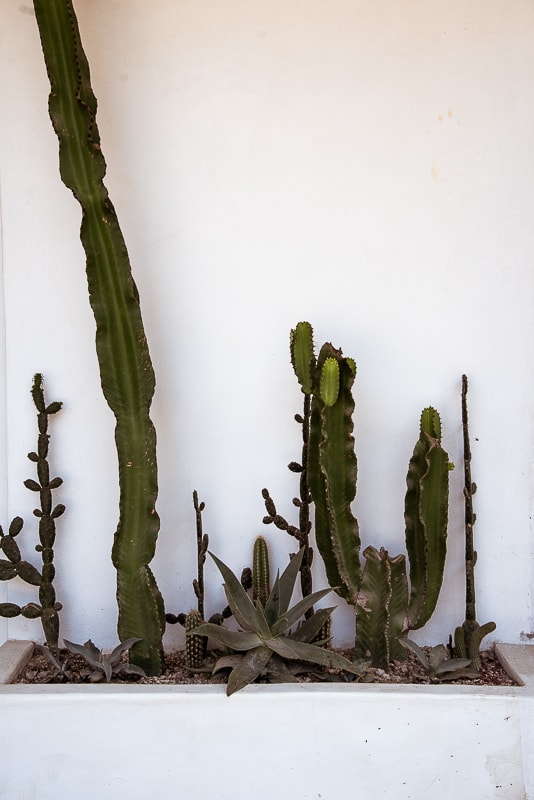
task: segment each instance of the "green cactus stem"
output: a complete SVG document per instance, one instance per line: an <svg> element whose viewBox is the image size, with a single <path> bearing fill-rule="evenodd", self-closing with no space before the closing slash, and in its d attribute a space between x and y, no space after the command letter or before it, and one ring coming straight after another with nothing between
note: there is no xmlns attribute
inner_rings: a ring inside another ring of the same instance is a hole
<svg viewBox="0 0 534 800"><path fill-rule="evenodd" d="M435 608L442 584L446 552L448 513L449 474L450 466L448 456L441 444L441 425L439 415L434 408L428 407L422 411L419 438L415 446L406 477L407 489L405 500L405 521L406 543L410 566L410 597L408 611L410 629L421 628L430 618Z"/></svg>
<svg viewBox="0 0 534 800"><path fill-rule="evenodd" d="M39 520L39 543L35 549L41 553L42 563L41 572L29 562L22 559L20 549L16 540L23 527L23 519L15 516L6 535L0 527L0 548L8 558L0 561L0 580L8 580L14 577L19 577L27 583L39 587L39 604L29 603L21 607L11 603L0 604L0 616L11 617L20 615L29 619L40 618L47 646L57 648L59 633L59 612L63 606L57 600L54 586L55 570L53 561L56 532L56 520L65 512L65 506L61 504L53 505L53 491L61 486L63 480L59 477L50 478L50 468L48 460L50 438L48 431L49 417L57 413L63 405L58 402L45 404L42 374L35 374L31 391L34 404L37 410L38 434L37 452L30 452L27 457L36 465L37 480L28 479L23 483L29 490L39 494L40 508L34 510L34 514Z"/></svg>
<svg viewBox="0 0 534 800"><path fill-rule="evenodd" d="M298 541L299 549L304 551L300 569L300 582L303 598L313 593L313 583L311 570L314 554L310 542L311 523L310 510L312 499L308 483L308 457L311 411L311 400L316 364L314 350L312 326L307 322L299 322L290 333L290 350L291 362L303 394L303 414L295 414L294 420L301 426L302 441L301 462L292 462L287 466L290 471L300 475L299 486L299 497L293 497L293 505L299 509L299 526L292 525L281 515L277 513L276 506L267 489L262 490L267 515L263 519L264 525L273 523L279 529L287 532ZM313 616L314 612L313 606L305 612L306 619Z"/></svg>
<svg viewBox="0 0 534 800"><path fill-rule="evenodd" d="M198 610L192 608L186 616L185 622L186 640L186 664L187 668L194 671L202 668L206 657L207 649L207 637L203 635L191 633L204 622L203 618Z"/></svg>
<svg viewBox="0 0 534 800"><path fill-rule="evenodd" d="M373 666L387 670L391 659L405 659L405 652L398 642L406 633L406 613L408 602L408 588L405 555L390 556L383 547L378 551L370 545L363 552L366 562L363 573L356 611L357 621L357 631L355 653L355 658L369 658Z"/></svg>
<svg viewBox="0 0 534 800"><path fill-rule="evenodd" d="M263 536L258 536L255 540L253 550L252 586L253 596L253 600L258 601L265 606L271 591L270 580L270 572L269 555L266 541Z"/></svg>
<svg viewBox="0 0 534 800"><path fill-rule="evenodd" d="M164 608L162 599L149 565L154 555L159 526L155 505L157 494L156 436L149 414L155 380L142 320L138 292L133 279L126 247L113 206L103 183L106 167L102 153L96 119L97 102L91 87L88 63L82 45L72 0L33 0L50 85L49 112L59 143L61 178L82 206L81 240L85 251L89 297L96 323L96 347L103 393L116 419L115 438L118 456L120 497L119 519L112 550L112 559L117 571L118 632L120 641L135 637L140 640L131 649L130 660L151 675L161 674L163 665L162 637L164 629Z"/></svg>
<svg viewBox="0 0 534 800"><path fill-rule="evenodd" d="M455 630L455 649L459 657L470 659L474 669L479 670L481 666L480 655L480 646L483 638L495 630L496 626L494 622L490 622L480 625L476 617L476 602L475 569L477 554L474 548L474 525L476 521L476 515L473 508L473 497L477 488L471 477L471 454L467 404L468 382L467 375L462 375L462 419L464 462L464 496L465 518L465 555L466 599L466 616L462 625Z"/></svg>
<svg viewBox="0 0 534 800"><path fill-rule="evenodd" d="M315 529L317 546L325 564L327 576L331 587L351 604L356 605L361 579L361 572L359 556L360 542L358 523L351 511L351 504L356 495L357 463L354 447L353 422L354 401L351 391L356 372L354 361L343 357L341 350L336 350L330 343L325 343L321 349L317 364L315 385L324 387L324 393L329 404L325 403L320 392L314 391L312 402L308 462L308 479L311 493L315 506ZM332 402L337 384L336 400ZM337 368L332 367L335 360Z"/></svg>

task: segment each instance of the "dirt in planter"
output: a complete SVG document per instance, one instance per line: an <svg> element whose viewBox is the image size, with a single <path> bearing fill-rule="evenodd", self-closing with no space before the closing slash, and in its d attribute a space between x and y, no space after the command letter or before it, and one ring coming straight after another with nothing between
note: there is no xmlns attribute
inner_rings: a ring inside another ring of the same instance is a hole
<svg viewBox="0 0 534 800"><path fill-rule="evenodd" d="M146 678L120 673L112 677L112 683L176 685L183 684L217 684L225 683L225 676L210 677L209 672L192 673L185 665L185 655L183 651L166 654L166 672L161 676L153 678ZM386 684L434 684L446 682L428 676L420 663L411 652L404 661L393 661L388 672L380 669L369 667L362 682ZM492 650L488 650L481 653L482 666L481 671L474 677L461 677L455 680L446 680L450 684L460 684L478 686L512 686L517 685L503 668ZM55 683L59 682L57 671L40 648L35 647L33 656L13 683L22 684ZM67 661L70 683L89 683L89 670L85 661L80 657L72 654L65 650L60 650L58 661L62 664ZM319 668L316 672L297 676L299 682L337 681L350 682L351 676L343 676L335 670L323 670ZM352 650L337 650L346 657L352 659Z"/></svg>

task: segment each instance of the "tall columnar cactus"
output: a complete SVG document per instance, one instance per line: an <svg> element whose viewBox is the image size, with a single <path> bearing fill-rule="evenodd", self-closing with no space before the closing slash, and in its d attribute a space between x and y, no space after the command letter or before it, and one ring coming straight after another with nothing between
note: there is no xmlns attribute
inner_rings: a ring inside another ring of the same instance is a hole
<svg viewBox="0 0 534 800"><path fill-rule="evenodd" d="M315 529L317 546L323 559L330 585L349 603L356 605L361 580L359 527L356 518L352 515L351 506L356 494L357 462L354 448L353 421L354 402L352 392L356 369L354 361L345 357L329 343L325 343L321 349L316 366L312 404L308 461L308 480L315 507Z"/></svg>
<svg viewBox="0 0 534 800"><path fill-rule="evenodd" d="M477 554L474 548L474 525L476 521L476 515L473 508L473 497L477 488L471 477L471 453L468 420L467 398L468 386L467 375L462 375L462 419L464 454L464 473L465 529L465 562L466 584L466 616L462 625L456 628L455 635L455 648L458 656L469 658L473 667L478 670L481 666L480 655L480 646L484 637L495 630L496 624L492 620L480 626L476 616L476 601L475 568Z"/></svg>
<svg viewBox="0 0 534 800"><path fill-rule="evenodd" d="M0 580L8 580L17 576L31 585L39 587L39 604L31 602L21 607L13 603L0 603L0 617L14 617L20 615L29 619L40 618L46 642L49 647L57 647L59 632L59 612L63 606L57 600L54 586L55 570L53 561L56 532L55 521L66 511L63 504L53 505L53 491L61 486L63 480L59 477L50 478L50 469L48 460L49 446L48 422L50 417L58 412L63 405L59 402L45 403L42 374L36 374L33 379L32 396L37 411L38 433L37 451L28 453L28 458L36 465L37 479L27 479L23 484L30 490L39 494L40 508L34 510L34 514L39 520L39 543L35 549L41 553L43 566L41 572L29 562L23 559L16 539L23 527L23 519L17 516L12 520L7 535L0 529L0 548L6 556L8 560L0 559Z"/></svg>
<svg viewBox="0 0 534 800"><path fill-rule="evenodd" d="M442 584L446 552L448 516L449 457L441 445L441 424L439 415L433 407L423 409L420 426L420 436L415 446L406 478L407 488L405 499L405 522L406 544L410 566L410 596L408 610L409 627L414 630L423 627L430 618L435 608Z"/></svg>
<svg viewBox="0 0 534 800"><path fill-rule="evenodd" d="M156 437L149 413L155 380L142 321L138 293L132 275L126 247L113 206L103 183L106 167L102 153L96 119L97 102L91 87L88 63L81 42L77 21L71 0L33 0L50 85L49 112L59 140L60 170L63 182L71 189L82 208L81 240L85 251L89 297L96 321L96 345L103 393L116 419L115 439L118 455L120 495L119 519L111 556L117 570L118 632L121 641L134 637L141 639L131 650L131 660L150 674L159 674L162 668L164 617L163 602L149 565L154 555L159 526L155 505L157 494Z"/></svg>

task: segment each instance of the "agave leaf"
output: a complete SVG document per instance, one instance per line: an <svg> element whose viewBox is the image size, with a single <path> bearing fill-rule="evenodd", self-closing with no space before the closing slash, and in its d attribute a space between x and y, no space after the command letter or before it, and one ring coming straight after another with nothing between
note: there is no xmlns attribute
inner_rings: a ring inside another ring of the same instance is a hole
<svg viewBox="0 0 534 800"><path fill-rule="evenodd" d="M443 663L447 660L448 654L447 648L442 643L431 648L429 653L428 660L428 665L431 673L435 673Z"/></svg>
<svg viewBox="0 0 534 800"><path fill-rule="evenodd" d="M283 637L279 637L266 642L266 646L285 659L301 660L329 667L345 670L353 674L360 675L360 668L352 664L349 660L338 654L315 645L294 640Z"/></svg>
<svg viewBox="0 0 534 800"><path fill-rule="evenodd" d="M254 631L234 631L213 623L204 623L188 633L188 635L202 635L209 636L224 645L238 651L245 651L256 647L262 644L262 639Z"/></svg>
<svg viewBox="0 0 534 800"><path fill-rule="evenodd" d="M210 552L210 555L216 564L224 579L224 587L228 602L234 616L240 626L248 631L254 631L258 633L262 630L262 620L256 608L237 577L227 565Z"/></svg>
<svg viewBox="0 0 534 800"><path fill-rule="evenodd" d="M269 597L265 606L265 614L268 621L271 626L279 619L281 614L280 605L280 574L278 569Z"/></svg>
<svg viewBox="0 0 534 800"><path fill-rule="evenodd" d="M259 600L255 600L254 605L258 613L259 618L261 622L261 629L257 631L262 639L268 639L272 637L271 629L267 620L264 608Z"/></svg>
<svg viewBox="0 0 534 800"><path fill-rule="evenodd" d="M474 670L470 671L466 669L471 665L470 659L451 658L446 660L437 667L435 671L436 676L445 676L451 673L460 673L472 676L476 676L479 674ZM464 673L465 669L468 671Z"/></svg>
<svg viewBox="0 0 534 800"><path fill-rule="evenodd" d="M118 664L116 668L112 672L116 673L120 672L128 674L133 674L137 675L141 677L146 677L145 671L140 667L134 664L128 663L124 663L122 664Z"/></svg>
<svg viewBox="0 0 534 800"><path fill-rule="evenodd" d="M400 638L399 643L401 646L415 654L418 659L426 671L428 668L428 660L425 651L413 641L409 639L405 638Z"/></svg>
<svg viewBox="0 0 534 800"><path fill-rule="evenodd" d="M311 643L313 641L320 631L322 627L333 611L336 607L318 609L314 614L300 625L297 628L294 632L290 634L288 638L298 641Z"/></svg>
<svg viewBox="0 0 534 800"><path fill-rule="evenodd" d="M332 591L333 590L329 588L315 592L305 597L294 606L284 615L287 620L287 624L284 630L288 629L300 619L313 605Z"/></svg>
<svg viewBox="0 0 534 800"><path fill-rule="evenodd" d="M212 670L212 675L224 669L232 669L240 664L244 656L241 654L233 654L231 655L223 656L217 660Z"/></svg>
<svg viewBox="0 0 534 800"><path fill-rule="evenodd" d="M293 592L304 554L305 547L302 547L296 555L291 558L289 563L280 577L279 586L279 616L285 615L290 603ZM267 605L269 605L269 598Z"/></svg>
<svg viewBox="0 0 534 800"><path fill-rule="evenodd" d="M246 653L239 665L233 669L228 679L226 694L230 696L255 680L261 673L269 661L272 655L271 650L267 647L262 645Z"/></svg>
<svg viewBox="0 0 534 800"><path fill-rule="evenodd" d="M109 683L111 680L113 672L113 669L111 665L108 660L104 658L100 666L100 668L103 673L105 677L105 681Z"/></svg>
<svg viewBox="0 0 534 800"><path fill-rule="evenodd" d="M142 640L137 637L130 637L115 647L108 657L109 662L113 666L117 665L119 662L122 654L127 651L135 644ZM142 670L142 671L144 675L144 670Z"/></svg>
<svg viewBox="0 0 534 800"><path fill-rule="evenodd" d="M102 670L102 653L94 644L90 639L82 645L71 642L68 640L64 639L64 644L67 650L75 654L82 656L87 662L91 666L98 670Z"/></svg>

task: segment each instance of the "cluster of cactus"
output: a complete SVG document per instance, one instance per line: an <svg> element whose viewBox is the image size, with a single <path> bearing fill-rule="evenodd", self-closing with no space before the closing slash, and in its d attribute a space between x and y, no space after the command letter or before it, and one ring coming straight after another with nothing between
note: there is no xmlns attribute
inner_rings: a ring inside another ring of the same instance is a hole
<svg viewBox="0 0 534 800"><path fill-rule="evenodd" d="M209 545L209 535L203 531L202 514L205 508L205 502L199 502L198 493L194 490L193 497L196 525L197 559L197 576L192 583L197 602L197 608L185 613L174 614L166 612L166 621L170 624L180 623L186 631L186 645L185 649L186 667L192 671L204 669L207 652L207 636L194 632L205 622L204 613L205 600L204 593L204 566ZM253 567L243 569L240 582L244 591L252 590L253 600L265 604L270 592L270 569L268 549L265 539L260 536L255 539L253 550ZM208 622L213 625L220 625L234 613L228 604L222 612L211 615Z"/></svg>
<svg viewBox="0 0 534 800"><path fill-rule="evenodd" d="M467 400L468 384L467 375L462 375L462 420L464 455L464 481L465 525L465 562L466 584L466 616L462 625L457 627L455 631L455 651L458 656L464 658L469 658L474 669L480 669L481 665L480 656L480 646L484 637L495 630L496 624L492 621L480 625L477 620L476 615L475 567L477 556L474 546L474 525L476 521L476 515L473 508L473 497L477 488L471 477L471 453L468 420Z"/></svg>
<svg viewBox="0 0 534 800"><path fill-rule="evenodd" d="M31 602L21 607L14 603L0 603L0 616L11 618L20 615L29 619L40 618L46 642L49 647L57 647L59 632L59 612L63 606L56 600L56 594L54 586L55 570L53 561L56 532L55 520L65 512L64 504L53 505L53 491L61 486L63 480L59 477L50 478L50 469L48 460L49 446L49 438L48 429L49 417L57 413L63 405L59 402L45 403L42 374L35 374L31 391L34 404L37 410L38 434L37 451L28 453L28 457L36 466L37 480L27 479L23 484L30 490L39 494L40 506L32 512L39 520L39 543L35 549L41 553L42 567L41 572L29 562L23 559L16 539L23 527L22 517L14 517L6 535L0 527L0 547L7 559L0 559L0 580L7 580L18 577L27 583L38 587L39 603Z"/></svg>
<svg viewBox="0 0 534 800"><path fill-rule="evenodd" d="M315 358L312 327L308 322L301 322L291 331L290 344L292 365L303 392L311 397L311 409L307 472L311 496L315 505L315 530L317 546L323 559L330 586L356 609L356 657L370 656L374 666L386 667L391 659L404 656L398 641L410 629L422 627L433 613L442 583L446 549L448 506L448 474L450 467L447 454L441 446L441 427L438 413L429 406L421 415L420 435L409 464L405 505L406 546L410 562L409 585L404 554L391 557L386 550L367 547L364 552L365 566L362 570L360 559L361 542L358 523L350 507L356 496L357 468L353 431L354 402L352 388L356 374L356 363L327 342Z"/></svg>
<svg viewBox="0 0 534 800"><path fill-rule="evenodd" d="M72 191L82 208L81 240L86 256L86 270L90 300L96 323L96 347L103 393L116 419L115 437L119 471L119 518L112 550L112 559L117 571L118 630L120 640L136 638L131 654L132 661L151 675L161 674L163 666L162 638L165 625L164 604L149 565L154 555L159 526L155 505L157 492L156 438L149 412L155 384L154 375L141 315L138 292L133 279L127 250L115 211L103 182L106 170L96 119L97 102L91 86L88 62L83 49L72 0L34 0L34 8L50 83L49 114L59 140L60 171L63 182Z"/></svg>

